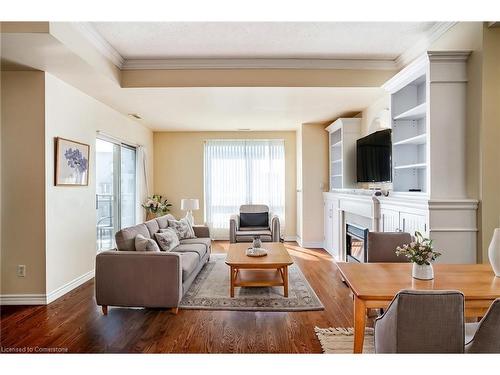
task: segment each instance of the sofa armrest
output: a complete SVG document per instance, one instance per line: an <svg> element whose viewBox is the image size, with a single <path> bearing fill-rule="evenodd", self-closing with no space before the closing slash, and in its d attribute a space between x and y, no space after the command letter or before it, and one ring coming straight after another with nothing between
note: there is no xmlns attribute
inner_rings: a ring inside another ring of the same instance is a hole
<svg viewBox="0 0 500 375"><path fill-rule="evenodd" d="M272 241L274 242L278 242L281 240L280 233L280 224L279 217L276 215L272 215L271 219L271 223L270 227L272 234Z"/></svg>
<svg viewBox="0 0 500 375"><path fill-rule="evenodd" d="M193 228L194 232L196 237L201 238L210 238L210 234L209 227L204 225L194 225Z"/></svg>
<svg viewBox="0 0 500 375"><path fill-rule="evenodd" d="M96 301L98 305L113 306L144 307L177 307L182 297L182 281L181 258L178 253L170 252L111 251L100 252L96 257L95 282Z"/></svg>
<svg viewBox="0 0 500 375"><path fill-rule="evenodd" d="M229 230L230 243L236 243L236 231L240 229L239 228L240 219L238 214L232 214L230 218L230 232Z"/></svg>

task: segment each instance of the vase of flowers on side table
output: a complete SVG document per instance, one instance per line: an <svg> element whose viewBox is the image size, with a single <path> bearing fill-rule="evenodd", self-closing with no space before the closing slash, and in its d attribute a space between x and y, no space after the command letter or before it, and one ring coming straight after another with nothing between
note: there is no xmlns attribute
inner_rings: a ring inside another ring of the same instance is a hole
<svg viewBox="0 0 500 375"><path fill-rule="evenodd" d="M147 198L145 202L141 205L146 211L146 220L150 220L163 215L170 211L172 204L167 201L167 199L163 199L161 195L153 195Z"/></svg>
<svg viewBox="0 0 500 375"><path fill-rule="evenodd" d="M434 274L432 264L432 262L442 254L433 250L432 240L423 237L421 233L417 231L415 234L415 240L409 244L396 247L396 255L398 256L402 255L409 259L409 261L413 263L412 273L412 277L416 279L426 280L430 280L434 278Z"/></svg>

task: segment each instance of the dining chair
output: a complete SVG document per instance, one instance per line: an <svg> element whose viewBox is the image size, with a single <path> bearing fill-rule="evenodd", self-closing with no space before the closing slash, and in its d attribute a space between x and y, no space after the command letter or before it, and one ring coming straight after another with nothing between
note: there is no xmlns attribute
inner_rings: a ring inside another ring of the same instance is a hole
<svg viewBox="0 0 500 375"><path fill-rule="evenodd" d="M384 263L389 262L408 262L407 258L402 256L398 257L395 253L397 247L404 244L408 244L412 241L412 237L409 233L403 232L369 232L367 239L367 262L370 263L380 262Z"/></svg>
<svg viewBox="0 0 500 375"><path fill-rule="evenodd" d="M494 301L481 321L477 323L466 323L465 328L465 353L500 353L500 297Z"/></svg>

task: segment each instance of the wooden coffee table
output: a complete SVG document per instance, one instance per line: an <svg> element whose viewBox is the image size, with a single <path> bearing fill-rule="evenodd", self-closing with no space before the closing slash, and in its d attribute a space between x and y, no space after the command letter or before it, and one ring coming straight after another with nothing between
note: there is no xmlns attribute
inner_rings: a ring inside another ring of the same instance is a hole
<svg viewBox="0 0 500 375"><path fill-rule="evenodd" d="M284 296L288 298L288 266L293 265L293 260L282 243L263 243L262 247L268 250L268 255L260 257L251 257L246 255L247 248L251 247L251 243L237 243L229 245L229 249L225 263L230 266L230 296L234 298L234 287L251 287L280 286L284 286Z"/></svg>

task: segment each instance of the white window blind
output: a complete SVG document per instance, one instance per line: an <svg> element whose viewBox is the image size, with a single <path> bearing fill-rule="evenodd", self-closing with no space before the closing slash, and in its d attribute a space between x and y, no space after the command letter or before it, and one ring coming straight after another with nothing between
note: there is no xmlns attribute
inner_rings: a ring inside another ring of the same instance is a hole
<svg viewBox="0 0 500 375"><path fill-rule="evenodd" d="M204 181L205 203L205 220L210 227L215 238L224 238L228 237L229 220L231 215L239 212L239 206L243 204L265 204L269 206L271 213L279 216L282 227L284 226L285 216L285 161L284 140L206 140L204 151Z"/></svg>

